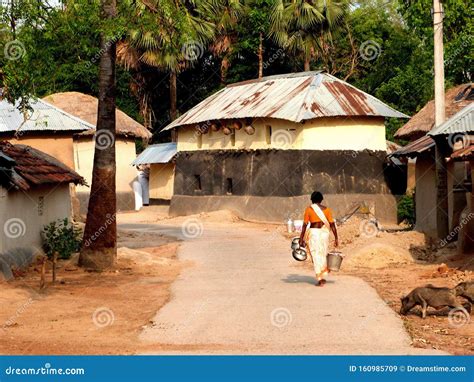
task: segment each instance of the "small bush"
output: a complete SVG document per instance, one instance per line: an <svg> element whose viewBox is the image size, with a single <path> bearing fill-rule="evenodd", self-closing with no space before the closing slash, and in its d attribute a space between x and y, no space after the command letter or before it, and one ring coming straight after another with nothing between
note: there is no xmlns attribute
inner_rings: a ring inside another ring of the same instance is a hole
<svg viewBox="0 0 474 382"><path fill-rule="evenodd" d="M398 222L404 222L413 227L415 223L415 212L414 193L405 195L398 201L397 211L398 217Z"/></svg>
<svg viewBox="0 0 474 382"><path fill-rule="evenodd" d="M73 253L79 251L81 243L81 230L73 226L69 220L65 218L50 223L44 227L41 234L43 243L43 249L49 258L53 257L54 252L58 252L58 259L69 259Z"/></svg>

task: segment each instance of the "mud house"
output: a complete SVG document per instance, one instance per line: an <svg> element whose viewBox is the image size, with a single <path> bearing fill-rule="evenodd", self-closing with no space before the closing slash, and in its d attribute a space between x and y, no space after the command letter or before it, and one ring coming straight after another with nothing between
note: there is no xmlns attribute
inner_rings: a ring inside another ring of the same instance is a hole
<svg viewBox="0 0 474 382"><path fill-rule="evenodd" d="M435 142L431 134L435 121L434 100L427 103L410 121L399 129L394 136L398 138L410 140L409 144L391 154L405 161L414 160L414 166L408 166L408 176L414 179L416 218L416 229L431 237L437 237L437 227L436 208L437 188L435 160ZM468 180L470 173L467 163L460 161L447 161L449 194L448 199L449 229L458 225L461 212L466 207L466 187L470 187ZM449 89L445 94L446 114L447 120L444 125L452 122L455 115L473 103L474 97L474 90L471 84L464 84ZM459 131L455 134L445 134L451 152L456 143L463 140L469 129L465 123L463 132Z"/></svg>
<svg viewBox="0 0 474 382"><path fill-rule="evenodd" d="M178 131L175 181L170 213L177 215L227 208L246 218L278 222L291 215L299 216L302 208L308 204L308 195L316 189L321 190L337 214L343 214L356 203L364 202L371 205L378 218L392 221L396 220L396 199L386 181L384 166L387 148L384 123L386 117L409 118L374 97L324 72L306 72L268 77L229 85L198 104L165 128Z"/></svg>
<svg viewBox="0 0 474 382"><path fill-rule="evenodd" d="M81 176L55 158L43 152L26 145L18 144L13 145L7 142L0 142L0 220L2 224L0 231L0 255L10 254L14 255L18 252L25 254L31 253L41 248L41 238L40 233L44 225L56 220L71 217L70 184L81 184L85 181Z"/></svg>
<svg viewBox="0 0 474 382"><path fill-rule="evenodd" d="M92 96L77 92L63 92L52 94L43 99L63 111L69 113L93 126L93 128L74 135L74 144L73 148L74 168L84 178L89 186L91 184L95 142L94 137L97 119L98 99ZM137 170L129 165L136 157L136 149L135 144L136 140L148 140L152 134L143 126L117 108L116 113L116 159L117 173L116 177L117 197L117 206L119 210L129 210L134 208L134 197L132 185L137 176ZM80 210L82 214L86 212L90 188L83 186L78 186L76 190L77 196L80 202ZM103 144L109 144L109 137L105 135L102 139Z"/></svg>
<svg viewBox="0 0 474 382"><path fill-rule="evenodd" d="M152 202L157 202L170 201L173 195L175 169L175 165L174 161L177 153L177 147L176 143L162 143L148 146L132 163L133 166L149 166L149 195Z"/></svg>
<svg viewBox="0 0 474 382"><path fill-rule="evenodd" d="M74 169L73 140L74 134L86 131L93 131L94 125L88 123L72 115L57 108L49 103L39 99L35 100L33 98L30 102L31 110L24 113L20 112L18 103L14 105L9 103L5 100L0 100L0 141L8 141L13 144L18 143L31 146L48 154L60 161L69 167Z"/></svg>

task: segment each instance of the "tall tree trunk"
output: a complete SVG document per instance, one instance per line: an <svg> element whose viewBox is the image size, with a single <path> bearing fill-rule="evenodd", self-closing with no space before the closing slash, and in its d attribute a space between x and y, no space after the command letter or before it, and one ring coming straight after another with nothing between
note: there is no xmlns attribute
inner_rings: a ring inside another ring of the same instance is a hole
<svg viewBox="0 0 474 382"><path fill-rule="evenodd" d="M117 250L116 207L116 188L115 139L116 132L115 113L115 97L116 93L115 74L116 47L114 41L107 41L103 33L101 39L101 53L99 68L99 96L97 126L95 138L95 149L92 182L88 208L87 218L79 261L81 266L98 270L102 270L111 267L115 262ZM101 0L101 19L113 19L116 15L116 0Z"/></svg>
<svg viewBox="0 0 474 382"><path fill-rule="evenodd" d="M259 37L258 57L258 78L262 78L263 76L263 34L264 33L260 32Z"/></svg>
<svg viewBox="0 0 474 382"><path fill-rule="evenodd" d="M304 64L304 71L310 71L310 57L305 57Z"/></svg>
<svg viewBox="0 0 474 382"><path fill-rule="evenodd" d="M177 72L175 71L171 71L170 74L170 117L171 121L173 121L177 118L178 114L177 109ZM176 130L172 128L171 135L172 142L176 142L177 140L176 134Z"/></svg>
<svg viewBox="0 0 474 382"><path fill-rule="evenodd" d="M220 77L221 85L225 86L227 81L227 74L230 63L227 54L223 57L223 58L221 62L220 73Z"/></svg>

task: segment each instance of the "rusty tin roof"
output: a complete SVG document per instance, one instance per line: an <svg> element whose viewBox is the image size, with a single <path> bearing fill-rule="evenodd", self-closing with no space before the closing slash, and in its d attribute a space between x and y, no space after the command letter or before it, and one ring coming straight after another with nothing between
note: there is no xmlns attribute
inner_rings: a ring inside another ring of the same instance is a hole
<svg viewBox="0 0 474 382"><path fill-rule="evenodd" d="M422 137L391 153L390 156L399 157L415 157L424 152L434 147L435 143L434 139L427 135Z"/></svg>
<svg viewBox="0 0 474 382"><path fill-rule="evenodd" d="M324 117L349 117L362 116L408 118L408 116L397 111L376 98L333 76L321 71L315 71L273 76L231 84L212 95L191 109L167 126L165 130L180 126L215 120L250 118L272 118L298 122Z"/></svg>
<svg viewBox="0 0 474 382"><path fill-rule="evenodd" d="M81 184L85 184L84 180L81 176L61 162L45 153L29 146L17 144L13 145L7 142L0 142L0 152L10 160L9 169L6 173L9 178L10 185L23 190L27 190L31 187L47 184L70 183Z"/></svg>

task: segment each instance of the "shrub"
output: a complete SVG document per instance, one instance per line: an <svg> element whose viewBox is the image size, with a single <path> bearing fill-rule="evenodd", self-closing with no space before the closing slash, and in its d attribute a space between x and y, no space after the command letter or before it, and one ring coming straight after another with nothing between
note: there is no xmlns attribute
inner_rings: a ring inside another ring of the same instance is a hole
<svg viewBox="0 0 474 382"><path fill-rule="evenodd" d="M410 193L412 194L407 194L402 197L398 202L397 210L398 218L398 222L405 222L412 227L414 226L415 222L415 212L414 193Z"/></svg>
<svg viewBox="0 0 474 382"><path fill-rule="evenodd" d="M41 234L43 243L43 249L49 258L53 257L54 252L58 252L58 259L69 259L73 253L79 251L81 243L81 230L73 226L71 222L70 223L67 217L66 219L54 221L45 226L44 227Z"/></svg>

